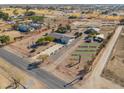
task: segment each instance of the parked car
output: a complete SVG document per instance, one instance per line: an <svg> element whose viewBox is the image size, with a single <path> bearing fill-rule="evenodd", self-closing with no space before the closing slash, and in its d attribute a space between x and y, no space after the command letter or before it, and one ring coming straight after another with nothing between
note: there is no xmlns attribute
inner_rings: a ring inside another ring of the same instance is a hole
<svg viewBox="0 0 124 93"><path fill-rule="evenodd" d="M86 41L85 39L85 42L90 43L91 41L91 39L87 39Z"/></svg>
<svg viewBox="0 0 124 93"><path fill-rule="evenodd" d="M90 43L92 40L92 38L91 38L87 36L87 37L84 38L84 41L88 43Z"/></svg>
<svg viewBox="0 0 124 93"><path fill-rule="evenodd" d="M27 67L28 70L30 70L38 68L41 63L42 62L36 62L29 64Z"/></svg>
<svg viewBox="0 0 124 93"><path fill-rule="evenodd" d="M100 43L104 40L103 39L98 37L94 37L96 38L93 38L93 41Z"/></svg>

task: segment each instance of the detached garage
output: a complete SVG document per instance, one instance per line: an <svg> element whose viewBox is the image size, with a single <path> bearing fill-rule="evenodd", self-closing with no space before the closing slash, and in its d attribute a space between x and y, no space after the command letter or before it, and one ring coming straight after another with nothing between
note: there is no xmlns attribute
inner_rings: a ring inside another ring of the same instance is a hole
<svg viewBox="0 0 124 93"><path fill-rule="evenodd" d="M49 56L53 54L61 48L64 46L60 44L57 44L47 49L40 53L43 55L48 55Z"/></svg>
<svg viewBox="0 0 124 93"><path fill-rule="evenodd" d="M55 54L55 52L59 50L61 48L65 46L61 44L57 44L53 46L48 48L49 49L47 49L43 51L39 54L38 54L32 58L36 59L40 56L42 55L46 55L49 56Z"/></svg>

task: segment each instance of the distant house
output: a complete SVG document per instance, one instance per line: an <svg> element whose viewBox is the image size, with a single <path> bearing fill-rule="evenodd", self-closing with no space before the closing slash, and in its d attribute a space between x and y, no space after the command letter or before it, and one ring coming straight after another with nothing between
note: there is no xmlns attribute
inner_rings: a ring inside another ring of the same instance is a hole
<svg viewBox="0 0 124 93"><path fill-rule="evenodd" d="M16 24L16 22L14 21L7 21L8 24Z"/></svg>
<svg viewBox="0 0 124 93"><path fill-rule="evenodd" d="M15 18L22 19L24 18L24 15L22 14L18 15L13 15L9 17L13 18L17 19Z"/></svg>
<svg viewBox="0 0 124 93"><path fill-rule="evenodd" d="M87 28L87 30L83 33L87 34L90 34L96 32L96 33L100 33L100 29L98 29L100 28L91 27Z"/></svg>
<svg viewBox="0 0 124 93"><path fill-rule="evenodd" d="M27 25L19 25L18 27L18 31L23 32L28 32L31 31L29 32L36 30L34 28Z"/></svg>
<svg viewBox="0 0 124 93"><path fill-rule="evenodd" d="M69 44L73 41L75 37L73 36L66 35L64 34L56 33L52 33L48 35L54 37L56 42L63 44Z"/></svg>
<svg viewBox="0 0 124 93"><path fill-rule="evenodd" d="M22 24L21 23L18 27L18 31L23 32L28 32L31 31L29 32L36 30L34 28L28 25Z"/></svg>
<svg viewBox="0 0 124 93"><path fill-rule="evenodd" d="M18 30L21 32L28 32L29 31L29 27L30 26L21 24L18 26Z"/></svg>
<svg viewBox="0 0 124 93"><path fill-rule="evenodd" d="M36 29L37 29L41 27L41 24L37 23L31 23L28 25Z"/></svg>
<svg viewBox="0 0 124 93"><path fill-rule="evenodd" d="M24 17L23 13L22 15L18 15L17 18L21 19L25 18Z"/></svg>
<svg viewBox="0 0 124 93"><path fill-rule="evenodd" d="M12 16L9 17L11 18L17 18L17 16L16 15L12 15Z"/></svg>

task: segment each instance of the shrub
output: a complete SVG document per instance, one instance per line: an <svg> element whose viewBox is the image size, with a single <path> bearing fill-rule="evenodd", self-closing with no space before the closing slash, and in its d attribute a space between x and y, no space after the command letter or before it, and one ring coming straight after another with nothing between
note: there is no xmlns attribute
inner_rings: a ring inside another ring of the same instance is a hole
<svg viewBox="0 0 124 93"><path fill-rule="evenodd" d="M55 38L50 36L46 36L44 39L47 41L51 42L54 41Z"/></svg>
<svg viewBox="0 0 124 93"><path fill-rule="evenodd" d="M78 17L74 16L69 16L68 19L76 19Z"/></svg>
<svg viewBox="0 0 124 93"><path fill-rule="evenodd" d="M5 13L0 11L0 19L2 19L6 21L10 18L9 17L8 13Z"/></svg>
<svg viewBox="0 0 124 93"><path fill-rule="evenodd" d="M3 43L8 43L10 41L10 37L5 35L1 36L0 37L0 41L3 45Z"/></svg>
<svg viewBox="0 0 124 93"><path fill-rule="evenodd" d="M25 16L31 16L35 15L35 12L31 11L27 11L26 13L25 11Z"/></svg>
<svg viewBox="0 0 124 93"><path fill-rule="evenodd" d="M31 16L29 19L33 20L32 21L37 23L38 22L42 22L44 20L44 16Z"/></svg>
<svg viewBox="0 0 124 93"><path fill-rule="evenodd" d="M36 42L36 44L40 44L44 42L46 40L43 38L39 38Z"/></svg>

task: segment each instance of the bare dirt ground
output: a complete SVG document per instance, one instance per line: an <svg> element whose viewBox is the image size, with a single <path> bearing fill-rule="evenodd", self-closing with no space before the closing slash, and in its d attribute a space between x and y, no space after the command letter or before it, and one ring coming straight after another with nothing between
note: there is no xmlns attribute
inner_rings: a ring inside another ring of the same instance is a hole
<svg viewBox="0 0 124 93"><path fill-rule="evenodd" d="M102 74L103 77L111 81L124 87L124 73L123 75L124 71L124 34L123 36L124 31L123 31L120 36L116 45L113 53L111 57L111 60L109 61Z"/></svg>
<svg viewBox="0 0 124 93"><path fill-rule="evenodd" d="M23 36L20 32L16 31L5 31L7 32L0 33L0 35L6 35L10 37L10 42L13 42L15 37L18 37Z"/></svg>
<svg viewBox="0 0 124 93"><path fill-rule="evenodd" d="M26 73L15 67L7 63L4 59L0 58L0 88L25 88L23 87L31 89L36 88L46 88L46 85L42 82L37 80L31 76L27 75ZM17 83L18 82L20 83Z"/></svg>
<svg viewBox="0 0 124 93"><path fill-rule="evenodd" d="M67 81L65 82L70 82L82 75L83 75L83 71L85 63L89 60L92 60L93 55L95 55L97 48L99 45L100 44L93 43L85 44L83 41L83 44L82 44L75 49L75 51L74 51L69 55L67 59L66 59L53 70L52 69L52 73L63 80ZM83 81L75 83L77 87L81 86L82 82ZM79 56L74 56L74 54L80 54L81 56L80 63L79 60ZM77 52L78 50L83 50L78 52ZM79 48L81 46L84 48Z"/></svg>
<svg viewBox="0 0 124 93"><path fill-rule="evenodd" d="M72 52L67 58L68 59L66 59L53 70L50 72L52 73L59 78L60 78L65 81L68 82L70 82L74 80L81 75L83 75L83 71L85 63L89 60L89 61L92 60L92 59L94 56L98 47L100 44L94 42L92 43L84 43L82 39L82 44L75 49L76 50ZM101 33L105 35L105 39L107 37L108 33L114 31L115 27L107 28L109 27L102 27ZM82 81L74 83L74 87L75 86L79 88L81 86L82 86L84 80L89 77L89 74L85 75L84 74L84 79ZM76 54L80 54L81 56L80 63L79 60L79 55L77 56L74 55ZM96 64L95 62L94 65Z"/></svg>
<svg viewBox="0 0 124 93"><path fill-rule="evenodd" d="M101 33L104 34L105 38L107 37L108 33L109 33L113 32L116 28L116 26L101 26L100 29L101 29Z"/></svg>
<svg viewBox="0 0 124 93"><path fill-rule="evenodd" d="M47 48L52 45L54 44L52 43L48 44L48 46L42 46L37 48L35 53L34 53L31 55L29 54L31 53L28 53L32 50L27 48L27 47L33 44L33 42L34 44L36 40L44 35L46 33L51 31L49 29L48 31L42 32L42 31L38 33L35 33L28 37L14 43L13 43L8 46L9 47L13 49L17 52L18 52L24 56L24 57L28 57L30 55L30 56L36 55L38 53L46 48Z"/></svg>

